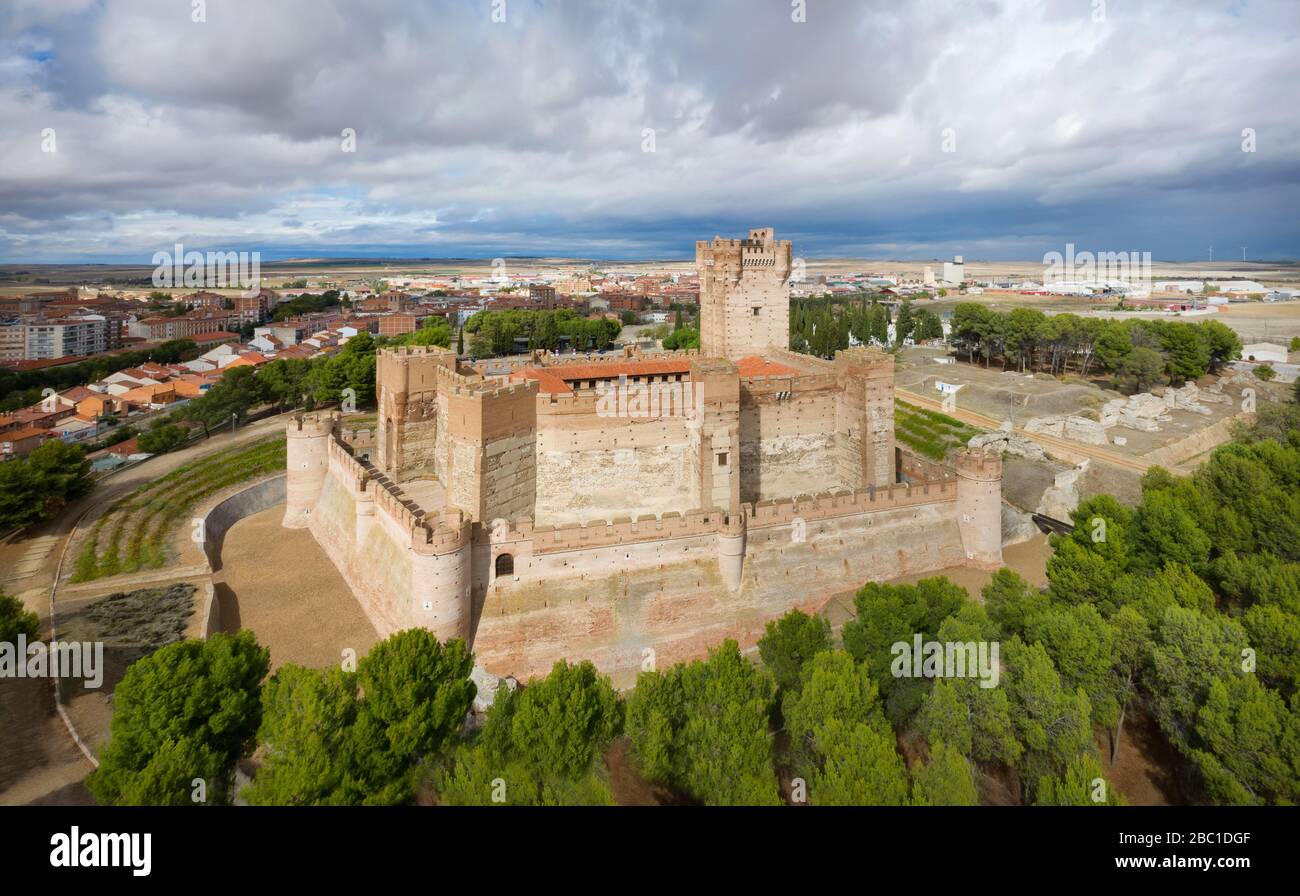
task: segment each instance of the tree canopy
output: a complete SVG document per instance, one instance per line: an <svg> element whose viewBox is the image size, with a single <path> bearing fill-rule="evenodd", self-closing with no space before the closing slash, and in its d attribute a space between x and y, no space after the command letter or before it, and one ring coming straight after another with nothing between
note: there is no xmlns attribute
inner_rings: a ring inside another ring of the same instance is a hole
<svg viewBox="0 0 1300 896"><path fill-rule="evenodd" d="M261 719L261 684L269 665L269 651L258 645L251 632L242 631L232 636L218 633L205 640L192 640L170 644L132 663L114 691L110 741L100 757L100 765L87 779L86 784L98 802L121 805L193 805L196 779L203 779L207 804L230 801L235 763L251 752Z"/></svg>

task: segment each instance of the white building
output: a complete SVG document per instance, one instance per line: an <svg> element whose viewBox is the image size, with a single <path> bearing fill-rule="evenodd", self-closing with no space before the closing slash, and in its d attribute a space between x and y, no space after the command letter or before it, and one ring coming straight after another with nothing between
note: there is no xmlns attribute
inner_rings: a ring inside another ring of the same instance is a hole
<svg viewBox="0 0 1300 896"><path fill-rule="evenodd" d="M964 261L963 256L956 255L952 262L945 262L943 266L943 278L944 284L958 286L964 281Z"/></svg>
<svg viewBox="0 0 1300 896"><path fill-rule="evenodd" d="M1268 293L1268 288L1254 281L1241 280L1239 281L1222 281L1215 284L1221 292L1233 294L1239 294Z"/></svg>
<svg viewBox="0 0 1300 896"><path fill-rule="evenodd" d="M99 314L32 322L25 325L25 358L29 360L53 359L71 356L88 356L106 351L108 347L108 326L106 318Z"/></svg>

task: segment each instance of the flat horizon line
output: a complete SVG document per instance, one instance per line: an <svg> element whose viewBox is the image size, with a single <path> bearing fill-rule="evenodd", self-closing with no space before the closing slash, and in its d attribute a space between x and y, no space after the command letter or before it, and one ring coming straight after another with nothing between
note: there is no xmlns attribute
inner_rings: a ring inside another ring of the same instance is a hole
<svg viewBox="0 0 1300 896"><path fill-rule="evenodd" d="M416 265L420 264L489 263L496 260L582 264L646 264L663 263L678 264L694 262L694 256L618 257L610 256L508 255L420 256L375 256L353 255L327 256L293 256L262 259L262 265L292 265L358 263ZM75 260L45 261L0 261L0 272L15 268L84 267L109 268L155 268L154 261L97 261ZM796 256L810 262L848 262L878 264L897 263L909 264L950 262L953 256L913 258L802 254ZM1241 265L1275 265L1286 266L1300 264L1300 258L1284 258L1229 260L1153 258L1151 264L1222 266ZM963 264L1045 264L1041 258L980 258L963 256Z"/></svg>

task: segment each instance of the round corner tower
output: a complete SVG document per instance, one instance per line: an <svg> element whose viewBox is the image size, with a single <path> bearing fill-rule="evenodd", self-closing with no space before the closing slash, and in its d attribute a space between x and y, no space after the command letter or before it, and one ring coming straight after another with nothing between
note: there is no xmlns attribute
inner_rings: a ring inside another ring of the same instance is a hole
<svg viewBox="0 0 1300 896"><path fill-rule="evenodd" d="M441 514L431 531L426 528L427 540L417 539L412 546L412 619L416 624L433 632L440 641L459 638L469 645L471 641L472 603L472 521L458 510L450 509Z"/></svg>
<svg viewBox="0 0 1300 896"><path fill-rule="evenodd" d="M306 414L293 417L287 424L286 463L286 509L282 525L287 528L304 528L308 525L311 513L318 502L329 465L329 445L335 421L331 415Z"/></svg>
<svg viewBox="0 0 1300 896"><path fill-rule="evenodd" d="M1002 565L1001 538L1001 497L1002 463L1000 454L978 450L964 449L956 457L958 522L967 564L984 569L996 569Z"/></svg>
<svg viewBox="0 0 1300 896"><path fill-rule="evenodd" d="M746 504L737 512L725 514L717 533L717 547L719 567L722 578L728 589L733 593L739 591L742 584L746 545L746 519L750 506Z"/></svg>

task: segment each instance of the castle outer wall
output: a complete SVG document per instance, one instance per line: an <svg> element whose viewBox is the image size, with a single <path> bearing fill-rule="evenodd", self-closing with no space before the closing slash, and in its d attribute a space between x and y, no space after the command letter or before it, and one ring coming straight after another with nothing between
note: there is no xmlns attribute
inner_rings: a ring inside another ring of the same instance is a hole
<svg viewBox="0 0 1300 896"><path fill-rule="evenodd" d="M697 656L726 636L752 647L767 621L797 606L814 612L833 596L862 584L966 564L985 565L1001 560L987 534L1000 532L1000 504L992 499L1000 474L1000 458L975 453L959 461L966 477L911 457L904 466L931 481L743 505L738 515L707 510L622 521L534 527L531 522L479 524L453 508L432 516L413 513L383 474L354 457L329 417L307 416L290 423L288 482L285 525L308 527L344 576L381 637L416 625L429 628L442 639L460 637L472 641L479 662L494 674L524 677L545 673L557 659L591 659L622 683L630 683L651 649L659 663ZM497 560L508 555L512 571L500 576Z"/></svg>

